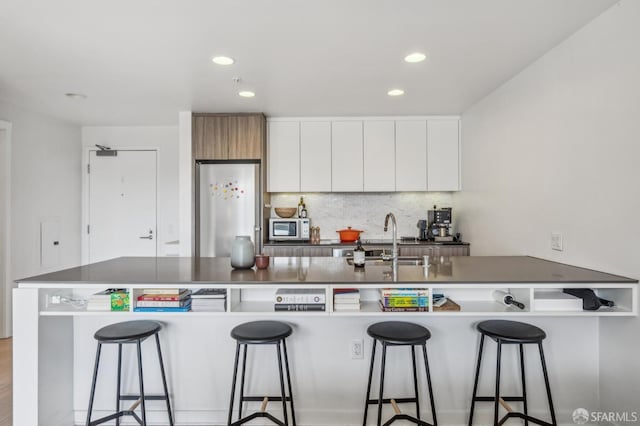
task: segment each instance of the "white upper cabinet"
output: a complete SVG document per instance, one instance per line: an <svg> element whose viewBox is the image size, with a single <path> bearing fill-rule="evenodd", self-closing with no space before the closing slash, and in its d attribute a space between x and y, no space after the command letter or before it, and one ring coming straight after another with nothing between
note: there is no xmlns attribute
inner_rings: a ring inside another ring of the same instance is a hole
<svg viewBox="0 0 640 426"><path fill-rule="evenodd" d="M410 121L396 121L395 126L395 169L396 191L427 191L427 120L412 120Z"/></svg>
<svg viewBox="0 0 640 426"><path fill-rule="evenodd" d="M300 191L305 192L330 192L332 189L332 179L331 172L332 168L331 125L330 121L311 121L300 123Z"/></svg>
<svg viewBox="0 0 640 426"><path fill-rule="evenodd" d="M363 125L361 121L332 121L332 192L363 192Z"/></svg>
<svg viewBox="0 0 640 426"><path fill-rule="evenodd" d="M460 187L459 174L460 176L459 163L459 119L429 119L427 126L427 187L428 191L458 191Z"/></svg>
<svg viewBox="0 0 640 426"><path fill-rule="evenodd" d="M268 123L268 183L267 187L269 192L300 192L300 123L296 121L287 122L273 121Z"/></svg>
<svg viewBox="0 0 640 426"><path fill-rule="evenodd" d="M395 155L395 122L391 120L387 121L364 121L364 145L363 177L364 191L373 192L390 192L396 190L395 173L396 168Z"/></svg>

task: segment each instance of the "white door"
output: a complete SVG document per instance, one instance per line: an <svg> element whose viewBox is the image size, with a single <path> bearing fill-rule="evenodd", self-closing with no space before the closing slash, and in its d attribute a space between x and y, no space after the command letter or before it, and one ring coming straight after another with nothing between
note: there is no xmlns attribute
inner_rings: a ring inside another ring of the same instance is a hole
<svg viewBox="0 0 640 426"><path fill-rule="evenodd" d="M157 256L156 208L157 156L156 151L118 151L116 156L100 156L97 151L89 151L89 181L88 258L90 263L123 256Z"/></svg>

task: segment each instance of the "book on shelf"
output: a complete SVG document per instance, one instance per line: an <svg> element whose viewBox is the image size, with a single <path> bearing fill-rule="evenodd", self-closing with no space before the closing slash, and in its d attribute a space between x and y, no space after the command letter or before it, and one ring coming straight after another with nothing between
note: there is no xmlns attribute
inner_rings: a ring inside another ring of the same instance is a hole
<svg viewBox="0 0 640 426"><path fill-rule="evenodd" d="M275 311L325 311L325 304L314 303L310 304L306 303L277 303L273 306Z"/></svg>
<svg viewBox="0 0 640 426"><path fill-rule="evenodd" d="M334 311L358 311L361 309L361 305L358 301L357 303L334 303L333 307Z"/></svg>
<svg viewBox="0 0 640 426"><path fill-rule="evenodd" d="M115 293L121 293L126 294L128 289L113 288L109 288L91 295L88 300L86 310L89 311L112 311L111 300L111 295Z"/></svg>
<svg viewBox="0 0 640 426"><path fill-rule="evenodd" d="M226 289L220 288L203 288L196 291L191 294L192 299L198 299L202 298L211 299L219 299L226 298Z"/></svg>
<svg viewBox="0 0 640 426"><path fill-rule="evenodd" d="M192 302L189 298L184 298L186 299L172 301L154 300L139 300L135 306L142 307L182 307Z"/></svg>
<svg viewBox="0 0 640 426"><path fill-rule="evenodd" d="M408 297L405 296L401 297L386 297L379 300L385 307L428 307L428 297L418 296L420 297Z"/></svg>
<svg viewBox="0 0 640 426"><path fill-rule="evenodd" d="M134 312L188 312L191 308L191 304L187 304L187 305L179 307L140 307L136 306L134 309Z"/></svg>
<svg viewBox="0 0 640 426"><path fill-rule="evenodd" d="M143 290L144 295L145 294L162 295L179 295L183 292L187 290L188 289L180 288L147 288Z"/></svg>
<svg viewBox="0 0 640 426"><path fill-rule="evenodd" d="M381 297L398 296L429 296L429 289L399 288L384 288L380 289L380 293Z"/></svg>
<svg viewBox="0 0 640 426"><path fill-rule="evenodd" d="M335 288L334 290L333 288L334 295L345 294L359 294L359 289L355 288Z"/></svg>
<svg viewBox="0 0 640 426"><path fill-rule="evenodd" d="M294 288L288 289L279 289L276 291L275 298L276 303L291 304L325 304L325 289L304 289Z"/></svg>
<svg viewBox="0 0 640 426"><path fill-rule="evenodd" d="M387 307L382 304L382 302L379 302L379 304L381 311L386 312L428 312L428 307Z"/></svg>
<svg viewBox="0 0 640 426"><path fill-rule="evenodd" d="M190 294L191 296L191 291L187 289L183 289L182 293L176 294L167 294L149 293L145 293L137 297L137 301L177 301L186 299Z"/></svg>
<svg viewBox="0 0 640 426"><path fill-rule="evenodd" d="M358 289L334 289L334 303L358 303L360 300L360 294ZM342 291L347 290L349 291Z"/></svg>

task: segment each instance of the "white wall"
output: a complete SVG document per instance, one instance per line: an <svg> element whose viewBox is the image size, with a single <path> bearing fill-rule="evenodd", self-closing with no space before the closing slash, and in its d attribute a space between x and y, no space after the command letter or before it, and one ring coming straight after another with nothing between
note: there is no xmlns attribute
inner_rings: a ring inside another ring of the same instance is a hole
<svg viewBox="0 0 640 426"><path fill-rule="evenodd" d="M10 247L12 280L80 264L80 128L0 101L0 119L12 123L11 158L11 242ZM50 268L42 268L40 264L40 222L58 218L60 226L59 264Z"/></svg>
<svg viewBox="0 0 640 426"><path fill-rule="evenodd" d="M8 325L10 321L6 307L10 301L11 277L9 269L9 263L10 227L10 167L11 163L10 154L11 124L5 121L0 121L0 338L5 337L11 334Z"/></svg>
<svg viewBox="0 0 640 426"><path fill-rule="evenodd" d="M463 192L454 195L459 228L473 245L474 254L527 254L638 278L640 273L637 243L640 239L640 228L637 224L640 216L640 48L640 2L623 1L604 13L463 114ZM600 321L600 329L586 322L580 337L593 340L592 351L599 351L600 360L587 375L599 370L601 409L608 411L640 411L640 320L607 318ZM565 250L560 252L550 250L551 231L563 232ZM576 351L575 357L580 359L584 355ZM591 410L599 407L584 406Z"/></svg>
<svg viewBox="0 0 640 426"><path fill-rule="evenodd" d="M273 193L271 199L271 207L297 207L301 194L304 200L312 226L320 226L322 239L339 239L339 234L335 231L344 229L348 226L365 231L361 236L363 240L374 239L391 238L391 232L383 233L384 221L387 213L392 212L396 217L398 228L398 236L410 236L414 237L418 235L417 220L426 219L428 210L433 208L434 204L439 207L450 207L452 203L452 193L405 192L407 193L323 193L295 194ZM273 209L271 215L277 217ZM454 227L456 212L454 209Z"/></svg>
<svg viewBox="0 0 640 426"><path fill-rule="evenodd" d="M124 148L158 148L158 210L157 214L158 220L157 226L158 256L165 256L165 243L177 240L179 236L178 203L178 126L136 126L134 127L82 127L82 144L83 150L88 147L93 147L97 144L109 146L113 149Z"/></svg>

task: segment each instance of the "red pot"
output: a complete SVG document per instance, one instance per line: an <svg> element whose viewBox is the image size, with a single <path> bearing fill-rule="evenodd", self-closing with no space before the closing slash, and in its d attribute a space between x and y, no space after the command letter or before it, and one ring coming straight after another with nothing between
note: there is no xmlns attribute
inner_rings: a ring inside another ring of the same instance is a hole
<svg viewBox="0 0 640 426"><path fill-rule="evenodd" d="M359 237L360 233L365 232L360 230L355 230L350 227L350 226L346 229L335 231L340 234L340 241L343 242L352 242L356 241Z"/></svg>

